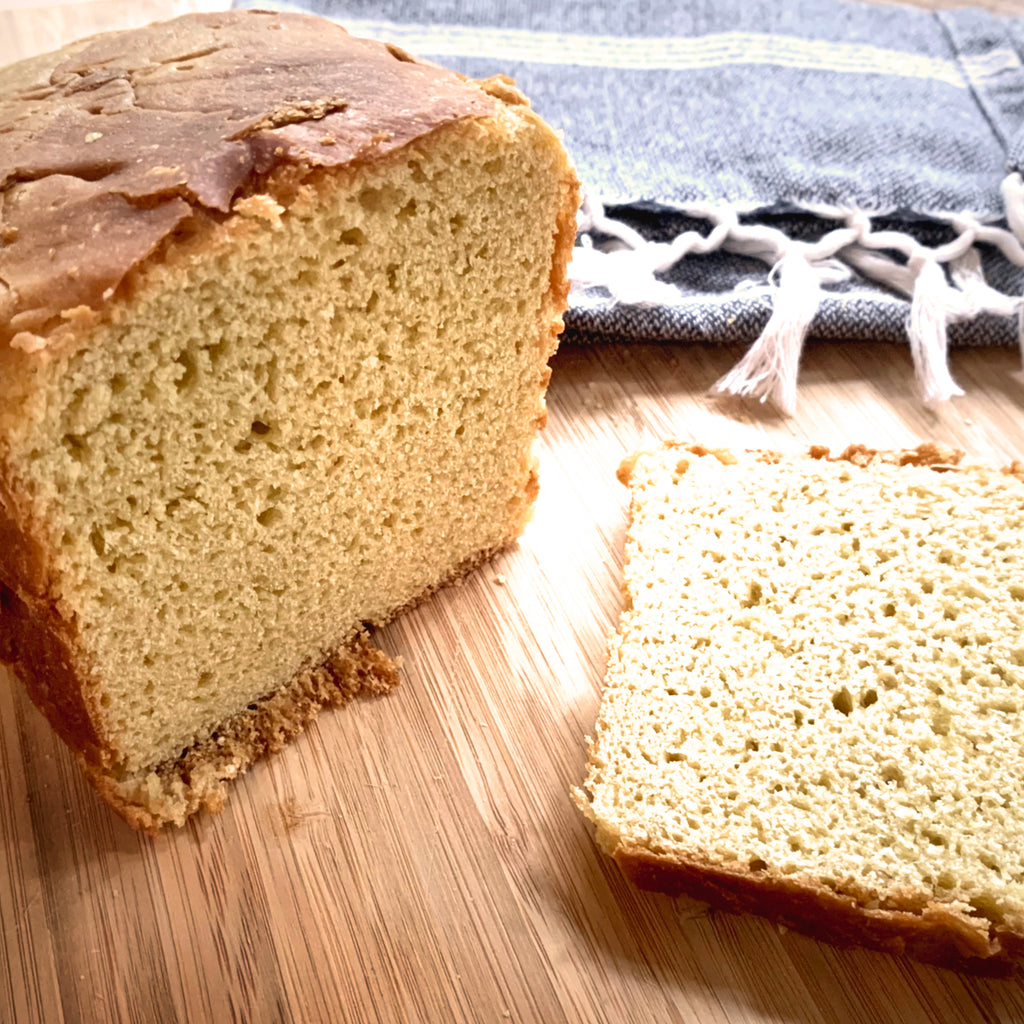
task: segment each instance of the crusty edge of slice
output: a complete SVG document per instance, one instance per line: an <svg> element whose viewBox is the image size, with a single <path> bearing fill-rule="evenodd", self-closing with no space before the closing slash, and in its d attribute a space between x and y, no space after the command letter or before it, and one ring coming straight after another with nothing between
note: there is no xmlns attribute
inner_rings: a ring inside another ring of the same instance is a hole
<svg viewBox="0 0 1024 1024"><path fill-rule="evenodd" d="M743 453L756 461L767 463L778 463L792 457L847 462L864 469L874 463L885 463L901 466L925 466L940 472L960 469L964 454L962 450L925 441L913 448L893 449L876 449L860 444L852 444L833 457L829 448L821 445L811 445L794 456L770 449L748 449ZM713 456L724 465L735 465L741 460L731 449L724 447L710 447L697 443L678 440L666 440L657 448L632 453L622 460L617 471L618 480L628 487L638 458L652 451L675 450L698 457ZM1004 472L1024 479L1024 464L1014 461Z"/></svg>
<svg viewBox="0 0 1024 1024"><path fill-rule="evenodd" d="M985 918L971 916L970 907L932 902L918 910L866 907L851 896L838 893L809 879L771 875L738 865L734 868L672 855L659 855L628 842L620 842L610 853L626 877L640 889L674 895L684 894L723 910L754 913L802 933L841 946L858 945L974 973L1004 975L1012 973L1024 955L1024 930L1006 925L994 925Z"/></svg>
<svg viewBox="0 0 1024 1024"><path fill-rule="evenodd" d="M222 811L230 785L259 760L282 750L325 707L343 707L359 695L383 695L399 684L398 665L372 644L364 631L317 667L298 673L285 685L229 718L207 738L186 749L178 759L162 763L149 770L122 777L79 756L83 772L104 801L134 828L154 835L167 825L182 826L197 810Z"/></svg>

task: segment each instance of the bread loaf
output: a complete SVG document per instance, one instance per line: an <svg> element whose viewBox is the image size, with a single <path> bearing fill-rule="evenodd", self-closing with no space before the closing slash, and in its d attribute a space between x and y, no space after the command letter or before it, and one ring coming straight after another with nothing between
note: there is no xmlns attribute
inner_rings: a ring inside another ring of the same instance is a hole
<svg viewBox="0 0 1024 1024"><path fill-rule="evenodd" d="M620 473L632 489L622 618L611 648L585 790L576 797L596 826L598 841L637 885L758 913L832 941L858 943L979 970L1004 970L1024 952L1024 653L1024 485L1019 464L1006 471L959 465L961 455L932 446L888 454L854 446L834 459L822 448L800 456L714 451L694 445L672 444L625 462Z"/></svg>
<svg viewBox="0 0 1024 1024"><path fill-rule="evenodd" d="M298 731L320 706L393 686L395 666L367 642L365 631L464 573L519 536L538 488L533 442L545 418L543 397L567 293L566 265L574 238L577 182L558 139L507 80L471 82L383 43L354 38L330 22L301 15L241 11L188 17L134 31L97 36L0 72L0 651L105 798L134 825L153 829L223 801L226 783Z"/></svg>

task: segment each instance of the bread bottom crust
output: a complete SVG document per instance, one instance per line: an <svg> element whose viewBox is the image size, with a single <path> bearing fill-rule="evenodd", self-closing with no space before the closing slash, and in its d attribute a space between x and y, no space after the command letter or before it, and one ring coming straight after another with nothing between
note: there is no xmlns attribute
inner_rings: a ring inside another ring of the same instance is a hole
<svg viewBox="0 0 1024 1024"><path fill-rule="evenodd" d="M865 947L975 974L1005 977L1019 970L1024 952L1024 935L935 902L917 911L881 907L869 909L852 897L787 880L760 879L739 871L689 863L635 848L621 847L611 855L628 879L640 889L675 896L685 895L722 910L766 916L776 923L835 945Z"/></svg>
<svg viewBox="0 0 1024 1024"><path fill-rule="evenodd" d="M229 784L260 759L278 752L326 707L342 707L360 695L384 695L398 684L398 664L372 644L366 631L360 634L317 667L299 672L281 688L249 705L246 709L230 717L207 738L186 749L178 759L164 762L148 771L123 777L79 757L84 773L103 799L133 827L154 834L167 824L182 826L188 817L200 810L218 811L223 808Z"/></svg>
<svg viewBox="0 0 1024 1024"><path fill-rule="evenodd" d="M359 696L382 696L398 685L400 661L395 661L373 644L365 628L316 667L303 669L279 689L259 699L215 729L209 737L184 750L180 757L130 775L121 774L78 755L85 776L108 804L134 828L154 834L167 825L183 826L188 817L200 810L221 811L230 785L258 760L278 752L326 707L343 707ZM447 576L389 615L388 621L418 605L444 586L456 583L514 541L526 523L519 522L509 538L466 559Z"/></svg>

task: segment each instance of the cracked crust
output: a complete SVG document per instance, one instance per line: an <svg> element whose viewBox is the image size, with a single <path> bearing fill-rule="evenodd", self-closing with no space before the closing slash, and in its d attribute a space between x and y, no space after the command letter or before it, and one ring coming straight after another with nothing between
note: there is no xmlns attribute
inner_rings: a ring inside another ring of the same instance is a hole
<svg viewBox="0 0 1024 1024"><path fill-rule="evenodd" d="M228 217L236 201L273 186L268 180L282 169L333 168L373 161L452 121L494 114L501 102L471 81L381 43L351 36L338 25L307 15L247 11L188 16L129 32L104 34L0 70L0 308L0 371L4 355L45 352L103 307L130 273L196 217Z"/></svg>

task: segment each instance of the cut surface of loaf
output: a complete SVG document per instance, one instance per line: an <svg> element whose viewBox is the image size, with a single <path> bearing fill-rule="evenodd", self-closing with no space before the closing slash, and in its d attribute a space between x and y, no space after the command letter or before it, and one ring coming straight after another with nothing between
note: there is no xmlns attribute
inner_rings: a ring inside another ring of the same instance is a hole
<svg viewBox="0 0 1024 1024"><path fill-rule="evenodd" d="M516 539L529 517L537 486L533 441L544 420L544 392L567 293L565 269L575 232L576 180L558 139L507 82L474 83L313 17L228 11L91 39L0 73L0 309L0 650L103 795L133 824L152 829L222 803L226 782L298 731L320 706L393 686L396 668L367 642L364 626L380 624Z"/></svg>
<svg viewBox="0 0 1024 1024"><path fill-rule="evenodd" d="M638 885L759 913L833 941L861 943L938 962L986 970L1005 970L1024 953L1024 600L1024 487L1019 472L957 465L960 455L931 446L889 454L854 446L835 458L822 448L798 455L728 451L671 443L624 462L620 476L632 489L622 617L613 639L585 788L576 798L596 827L598 842Z"/></svg>

